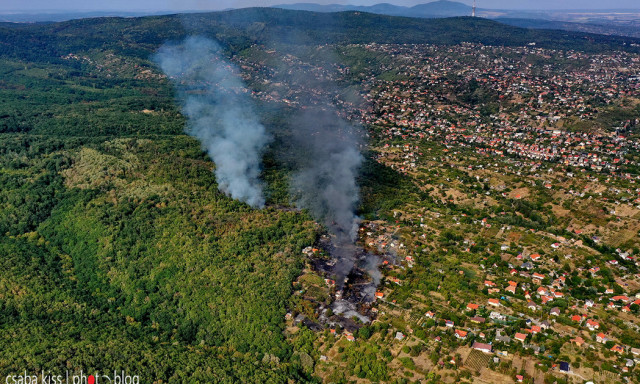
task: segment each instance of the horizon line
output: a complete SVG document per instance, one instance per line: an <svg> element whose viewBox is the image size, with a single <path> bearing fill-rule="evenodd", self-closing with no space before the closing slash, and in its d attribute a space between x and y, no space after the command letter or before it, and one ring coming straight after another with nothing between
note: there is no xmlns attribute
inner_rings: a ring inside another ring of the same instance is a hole
<svg viewBox="0 0 640 384"><path fill-rule="evenodd" d="M378 3L367 5L353 4L349 3L345 4L336 3L324 4L303 0L303 1L287 3L285 2L272 5L260 5L241 7L236 7L201 9L151 9L147 8L135 9L120 9L100 8L88 9L66 8L56 9L56 8L32 10L34 9L0 9L0 14L14 14L18 13L27 14L58 14L62 13L77 14L96 12L149 13L186 13L209 12L217 12L253 8L276 8L295 5L317 5L323 7L335 6L346 7L372 7L383 4L390 5L401 8L412 8L417 6L439 2L447 2L461 4L471 8L472 6L460 1L450 0L436 0L428 1L410 6L408 5L400 5L389 2L382 1ZM507 8L476 8L481 11L500 11L523 12L588 12L592 13L605 12L640 12L640 6L637 8L601 8L597 7L556 9L554 8L529 9Z"/></svg>

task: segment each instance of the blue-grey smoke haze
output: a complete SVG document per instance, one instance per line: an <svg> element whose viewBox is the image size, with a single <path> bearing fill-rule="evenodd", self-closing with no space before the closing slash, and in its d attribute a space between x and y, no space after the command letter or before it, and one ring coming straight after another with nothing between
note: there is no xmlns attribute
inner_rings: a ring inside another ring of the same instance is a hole
<svg viewBox="0 0 640 384"><path fill-rule="evenodd" d="M3 0L0 3L0 11L63 11L67 12L102 11L176 12L185 11L204 11L259 6L270 6L279 4L307 2L322 4L339 4L372 5L384 2L388 2L396 5L409 6L430 2L429 0L397 0L393 1L377 0L353 0L347 1L335 0L195 0L88 0ZM477 7L488 9L539 10L554 10L569 9L573 10L614 9L640 9L640 0L612 0L608 1L594 0L477 0ZM459 0L459 2L471 5L472 0Z"/></svg>

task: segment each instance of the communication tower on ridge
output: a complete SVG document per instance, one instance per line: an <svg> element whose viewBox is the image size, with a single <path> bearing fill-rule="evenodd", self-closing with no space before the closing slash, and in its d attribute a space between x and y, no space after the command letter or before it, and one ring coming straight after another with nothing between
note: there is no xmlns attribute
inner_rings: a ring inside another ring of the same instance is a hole
<svg viewBox="0 0 640 384"><path fill-rule="evenodd" d="M473 1L472 13L472 17L475 17L476 15L476 0Z"/></svg>

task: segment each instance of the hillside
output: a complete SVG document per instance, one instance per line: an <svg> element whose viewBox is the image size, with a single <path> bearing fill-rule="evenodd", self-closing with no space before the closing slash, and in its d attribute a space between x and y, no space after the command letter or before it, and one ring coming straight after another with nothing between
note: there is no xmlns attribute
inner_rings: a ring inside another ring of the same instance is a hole
<svg viewBox="0 0 640 384"><path fill-rule="evenodd" d="M526 28L573 31L622 36L639 37L637 25L640 19L640 14L637 9L601 10L539 10L517 10L476 8L476 16L489 19L510 25ZM471 16L472 7L457 1L439 0L416 5L411 7L382 3L369 6L343 5L336 4L324 5L313 3L299 3L275 5L275 8L321 12L359 11L386 15L425 18L435 18Z"/></svg>
<svg viewBox="0 0 640 384"><path fill-rule="evenodd" d="M612 35L619 35L640 38L640 29L634 26L591 23L583 23L562 21L558 21L535 19L524 19L500 17L494 19L498 22L524 28L549 29L573 31Z"/></svg>
<svg viewBox="0 0 640 384"><path fill-rule="evenodd" d="M335 4L323 5L312 3L300 3L275 5L274 8L320 12L333 12L356 11L396 16L414 17L435 18L440 17L471 16L471 7L459 2L444 0L439 0L423 4L419 4L411 7L402 6L386 3L381 3L370 6L344 5Z"/></svg>
<svg viewBox="0 0 640 384"><path fill-rule="evenodd" d="M319 13L268 8L251 8L224 12L135 18L96 18L48 24L0 26L0 35L7 43L0 46L0 54L34 61L53 60L80 49L112 49L125 54L145 58L165 41L171 39L178 39L189 34L200 33L214 37L237 51L253 43L296 44L334 43L341 44L373 42L378 43L409 43L456 44L467 42L494 45L518 46L534 43L544 48L585 50L592 52L602 50L638 50L638 39L573 32L534 30L515 27L484 19L464 17L440 19L427 19L405 18L355 12Z"/></svg>
<svg viewBox="0 0 640 384"><path fill-rule="evenodd" d="M636 248L636 210L617 220L609 215L614 200L600 201L592 222L601 223L606 244L592 245L587 237L563 233L565 227L592 224L585 210L595 207L572 194L592 181L568 180L564 169L548 175L564 182L562 202L554 205L543 176L524 175L505 159L489 161L466 146L454 153L446 140L459 138L446 132L430 142L407 121L424 118L394 103L403 98L418 111L424 100L412 100L414 86L432 105L438 128L455 130L474 118L482 128L519 112L518 97L527 97L534 122L556 117L536 109L557 95L514 85L522 94L503 99L491 82L519 67L527 80L573 74L565 93L581 91L592 104L581 107L593 119L582 121L564 110L563 129L598 133L597 143L606 141L615 125L631 129L639 104L611 97L634 92L631 72L612 77L625 86L607 87L616 64L636 62L640 40L580 33L522 29L479 18L417 19L351 11L331 14L266 8L254 8L214 13L126 18L98 18L32 25L0 24L0 372L108 372L122 369L146 382L183 382L260 383L378 381L440 380L428 372L441 358L426 332L435 332L436 324L422 322L425 309L435 307L463 322L462 308L487 290L476 289L487 273L478 266L496 264L496 274L509 270L520 246L534 249L559 233L581 245L575 255L603 265L597 253L613 259L615 247ZM362 197L357 212L363 219L358 246L391 259L379 288L392 298L381 303L380 321L368 326L352 316L344 320L362 343L338 339L319 323L336 291L317 269L327 255L320 245L327 232L306 210L296 209L289 195L291 153L297 149L286 137L295 127L292 117L316 97L336 103L339 113L363 124L370 139L358 181ZM197 140L185 134L186 117L181 112L172 83L151 58L161 45L197 34L216 39L250 91L260 120L273 136L264 155L265 209L254 209L219 192L213 164ZM594 62L607 62L595 97L583 89L585 69ZM419 328L410 345L393 344L397 333ZM630 328L609 328L632 346L638 334ZM455 336L446 336L447 354L460 365ZM633 151L619 173L635 173ZM499 241L513 243L507 259L501 260ZM575 278L576 289L584 298L595 294ZM491 218L493 230L476 229L483 218ZM604 283L623 291L610 271ZM614 193L606 191L593 199L612 199ZM461 378L446 370L448 383ZM400 266L416 257L416 268ZM566 269L577 276L578 269L566 262ZM514 345L508 351L530 357ZM481 79L472 70L484 65ZM549 264L560 256L548 251ZM525 305L516 302L513 314Z"/></svg>

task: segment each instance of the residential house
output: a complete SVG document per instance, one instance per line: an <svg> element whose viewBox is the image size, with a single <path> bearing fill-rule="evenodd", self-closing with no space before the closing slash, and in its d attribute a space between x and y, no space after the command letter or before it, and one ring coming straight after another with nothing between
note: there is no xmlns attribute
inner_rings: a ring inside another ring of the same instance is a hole
<svg viewBox="0 0 640 384"><path fill-rule="evenodd" d="M468 333L467 331L459 330L455 330L455 337L459 339L466 339Z"/></svg>
<svg viewBox="0 0 640 384"><path fill-rule="evenodd" d="M514 340L515 339L519 341L524 343L527 337L527 334L516 332L514 336Z"/></svg>
<svg viewBox="0 0 640 384"><path fill-rule="evenodd" d="M608 339L604 333L601 332L596 335L596 341L603 344L607 342L608 340Z"/></svg>
<svg viewBox="0 0 640 384"><path fill-rule="evenodd" d="M536 272L537 273L533 273L532 278L535 283L540 284L545 277L544 275Z"/></svg>
<svg viewBox="0 0 640 384"><path fill-rule="evenodd" d="M479 308L479 304L469 303L466 308L468 309L466 310L477 310Z"/></svg>
<svg viewBox="0 0 640 384"><path fill-rule="evenodd" d="M500 331L497 331L495 339L496 341L508 344L511 342L511 338L509 336L500 334Z"/></svg>
<svg viewBox="0 0 640 384"><path fill-rule="evenodd" d="M581 346L584 344L584 339L582 337L578 336L576 338L569 340L574 343L578 346L580 347Z"/></svg>
<svg viewBox="0 0 640 384"><path fill-rule="evenodd" d="M624 347L621 346L621 345L615 344L610 350L617 353L624 353Z"/></svg>
<svg viewBox="0 0 640 384"><path fill-rule="evenodd" d="M484 343L476 342L474 342L472 346L473 349L478 350L482 352L488 353L492 353L493 352L492 345Z"/></svg>
<svg viewBox="0 0 640 384"><path fill-rule="evenodd" d="M629 303L630 300L629 297L622 295L616 295L618 296L613 296L611 299L611 301L620 301L624 303Z"/></svg>

